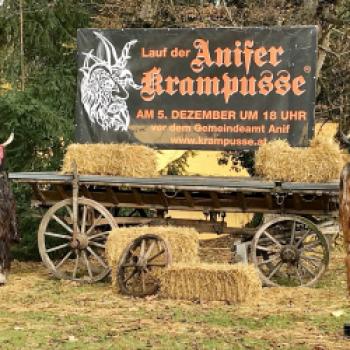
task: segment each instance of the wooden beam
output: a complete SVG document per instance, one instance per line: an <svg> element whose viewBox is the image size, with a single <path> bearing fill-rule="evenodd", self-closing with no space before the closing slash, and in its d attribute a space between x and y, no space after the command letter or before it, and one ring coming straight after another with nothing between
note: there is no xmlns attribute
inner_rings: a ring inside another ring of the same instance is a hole
<svg viewBox="0 0 350 350"><path fill-rule="evenodd" d="M54 186L59 194L62 200L67 199L65 198L70 198L71 195L66 193L62 185L60 184L55 184Z"/></svg>
<svg viewBox="0 0 350 350"><path fill-rule="evenodd" d="M209 193L214 207L216 208L220 208L221 206L220 201L216 192L210 191Z"/></svg>
<svg viewBox="0 0 350 350"><path fill-rule="evenodd" d="M82 193L84 196L85 197L91 199L92 199L91 191L90 193L87 188L85 187L87 186L81 186L80 184L80 189Z"/></svg>
<svg viewBox="0 0 350 350"><path fill-rule="evenodd" d="M299 194L295 193L294 192L292 199L293 197L293 204L294 208L298 210L302 208L302 200Z"/></svg>
<svg viewBox="0 0 350 350"><path fill-rule="evenodd" d="M243 212L245 212L247 208L247 205L245 196L243 192L239 192L237 193L238 201L240 204L240 206Z"/></svg>
<svg viewBox="0 0 350 350"><path fill-rule="evenodd" d="M184 191L184 194L187 201L190 207L194 207L194 202L192 197L190 193L188 192L190 191Z"/></svg>
<svg viewBox="0 0 350 350"><path fill-rule="evenodd" d="M120 202L116 193L113 189L112 187L107 187L107 192L109 195L112 203L116 204L117 206Z"/></svg>
<svg viewBox="0 0 350 350"><path fill-rule="evenodd" d="M35 183L31 184L31 186L36 197L38 199L45 205L46 203L46 198L44 194L39 188L38 184L33 184Z"/></svg>
<svg viewBox="0 0 350 350"><path fill-rule="evenodd" d="M266 193L265 197L267 206L268 209L272 209L273 207L273 199L271 193Z"/></svg>
<svg viewBox="0 0 350 350"><path fill-rule="evenodd" d="M132 192L134 197L137 204L143 205L144 203L143 198L142 200L142 196L138 189L134 188L132 188Z"/></svg>

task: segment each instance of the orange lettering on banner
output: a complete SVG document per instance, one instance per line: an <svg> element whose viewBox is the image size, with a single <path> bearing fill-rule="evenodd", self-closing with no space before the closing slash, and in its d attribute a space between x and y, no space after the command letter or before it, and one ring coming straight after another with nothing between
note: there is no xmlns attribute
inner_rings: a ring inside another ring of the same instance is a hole
<svg viewBox="0 0 350 350"><path fill-rule="evenodd" d="M225 67L229 67L231 64L231 56L232 52L231 49L227 48L221 49L222 48L218 48L213 51L216 53L217 60L216 63L218 67L225 66Z"/></svg>
<svg viewBox="0 0 350 350"><path fill-rule="evenodd" d="M281 60L284 50L281 46L277 47L273 46L269 47L254 47L254 40L236 41L233 44L233 48L225 47L223 48L217 47L211 57L209 46L209 41L200 38L193 41L193 45L196 50L195 57L191 60L190 65L193 72L198 73L202 72L205 68L209 68L214 65L218 67L228 67L232 66L239 67L243 66L245 74L239 71L239 75L230 76L227 72L223 73L221 77L211 76L186 77L172 76L163 77L160 67L154 67L143 73L141 93L141 97L146 101L151 101L157 96L164 94L171 96L177 94L184 96L188 95L209 96L223 95L225 103L229 103L231 97L236 94L244 96L254 96L258 94L266 96L272 93L283 96L290 92L297 96L302 95L306 90L302 88L306 83L305 79L302 75L291 77L290 71L284 70L279 70L276 74L268 69L261 72L260 77L255 73L253 77L248 75L254 65L258 67L262 67L266 65L277 66L282 62ZM174 47L170 52L171 57L176 58L188 57L190 50Z"/></svg>
<svg viewBox="0 0 350 350"><path fill-rule="evenodd" d="M273 78L273 75L271 71L265 71L261 73L261 79L258 83L258 85L259 93L265 96L267 95L273 90L274 86L272 82Z"/></svg>
<svg viewBox="0 0 350 350"><path fill-rule="evenodd" d="M244 76L240 79L241 87L241 91L240 91L243 96L247 95L254 96L256 93L255 87L256 83L256 81L255 77L252 77L248 78Z"/></svg>
<svg viewBox="0 0 350 350"><path fill-rule="evenodd" d="M230 77L227 72L223 74L221 79L217 77L198 77L196 78L186 77L182 79L176 76L168 76L164 79L161 73L161 69L155 67L150 70L143 73L141 93L141 97L146 101L152 101L155 97L165 93L171 96L177 93L182 96L187 95L211 96L212 95L216 96L222 94L226 103L228 103L231 97L236 94L244 96L252 96L259 94L266 96L273 92L279 95L284 95L291 91L298 96L304 93L306 90L300 88L306 83L303 76L298 76L292 79L289 72L283 70L278 72L275 79L272 71L265 71L261 73L259 81L254 77L248 77L244 76L240 78L236 76Z"/></svg>
<svg viewBox="0 0 350 350"><path fill-rule="evenodd" d="M161 86L161 84L163 80L162 76L160 73L161 69L156 67L153 67L152 69L147 72L143 73L143 77L141 81L142 85L141 93L141 97L146 101L151 101L154 99L155 95L161 95L164 91Z"/></svg>
<svg viewBox="0 0 350 350"><path fill-rule="evenodd" d="M294 94L298 96L304 93L306 89L302 90L299 88L304 85L306 82L305 83L305 78L302 76L297 76L292 82L292 90Z"/></svg>
<svg viewBox="0 0 350 350"><path fill-rule="evenodd" d="M277 74L278 78L275 83L276 91L276 93L280 95L284 95L289 91L291 87L290 80L290 73L284 70L283 71L279 71Z"/></svg>
<svg viewBox="0 0 350 350"><path fill-rule="evenodd" d="M211 78L212 77L199 77L196 79L197 85L197 94L200 95L204 95L202 94L209 95L218 95L219 93L219 86L220 82L219 78L215 77Z"/></svg>
<svg viewBox="0 0 350 350"><path fill-rule="evenodd" d="M255 64L260 67L261 67L267 62L266 60L264 61L261 59L263 58L267 55L267 51L264 47L260 47L255 50L254 57Z"/></svg>
<svg viewBox="0 0 350 350"><path fill-rule="evenodd" d="M179 82L179 78L177 77L172 77L170 76L165 79L166 85L165 92L169 95L173 95L178 91L176 87L174 86L178 85Z"/></svg>
<svg viewBox="0 0 350 350"><path fill-rule="evenodd" d="M270 58L269 63L274 66L277 66L280 62L281 64L281 60L277 59L284 53L284 49L281 46L277 48L272 46L273 47L269 48Z"/></svg>
<svg viewBox="0 0 350 350"><path fill-rule="evenodd" d="M236 93L238 92L238 79L239 78L235 77L230 78L226 72L223 76L223 87L221 91L223 93L224 97L226 103L228 103L231 96Z"/></svg>
<svg viewBox="0 0 350 350"><path fill-rule="evenodd" d="M252 48L254 43L254 42L250 40L246 40L248 41L245 41L244 55L245 59L244 58L245 64L245 68L246 74L248 74L251 66L251 60L253 52Z"/></svg>
<svg viewBox="0 0 350 350"><path fill-rule="evenodd" d="M194 80L189 77L185 77L187 78L182 79L179 84L179 92L182 96L187 95L193 95L194 93Z"/></svg>
<svg viewBox="0 0 350 350"><path fill-rule="evenodd" d="M283 54L284 50L281 46L277 47L272 46L267 49L264 47L253 48L254 44L254 40L236 41L234 43L234 48L217 48L214 50L215 56L212 60L210 52L208 40L200 39L196 39L193 43L193 47L197 50L195 58L191 62L191 68L196 73L202 72L205 66L209 68L214 64L218 67L224 66L227 67L233 66L240 67L244 62L245 72L248 75L253 64L259 67L269 64L275 67L282 62L280 58Z"/></svg>
<svg viewBox="0 0 350 350"><path fill-rule="evenodd" d="M242 64L242 52L240 48L241 47L241 43L240 41L236 41L235 43L235 47L233 51L233 61L235 62L235 66L238 67L240 67Z"/></svg>
<svg viewBox="0 0 350 350"><path fill-rule="evenodd" d="M203 69L203 64L204 64L208 67L209 67L214 63L211 59L210 54L208 41L201 39L196 39L193 44L194 48L198 49L197 55L196 55L195 59L192 60L191 65L192 70L196 73L200 73Z"/></svg>

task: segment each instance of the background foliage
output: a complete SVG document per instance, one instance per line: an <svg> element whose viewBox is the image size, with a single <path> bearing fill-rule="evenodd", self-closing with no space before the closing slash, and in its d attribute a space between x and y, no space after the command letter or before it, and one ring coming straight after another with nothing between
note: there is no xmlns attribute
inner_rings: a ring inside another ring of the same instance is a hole
<svg viewBox="0 0 350 350"><path fill-rule="evenodd" d="M320 72L318 81L316 115L318 119L339 121L342 130L347 134L350 130L349 106L350 86L349 82L350 60L350 0L178 0L5 0L0 13L0 140L4 140L13 129L16 134L15 141L7 151L7 168L12 171L58 170L65 147L71 141L74 122L74 104L76 85L76 29L80 27L122 28L127 27L205 27L316 24L319 29L319 54L318 67ZM15 188L17 198L20 227L23 239L16 251L17 256L28 258L37 255L35 234L37 225L29 208L30 190L22 187ZM253 153L224 152L220 162L229 163L234 167L241 163L253 173ZM21 81L20 12L21 3L23 11L24 80ZM181 173L189 155L187 151L183 158L168 167L168 172L172 174Z"/></svg>
<svg viewBox="0 0 350 350"><path fill-rule="evenodd" d="M20 20L20 0L5 0L0 12L0 140L4 140L11 131L15 131L15 140L7 150L6 165L9 171L26 171L57 170L60 165L65 145L71 140L74 123L74 104L76 85L75 46L77 27L88 27L93 7L87 5L88 1L66 0L55 1L37 0L22 0L23 10L24 75L24 89L21 89ZM30 189L20 186L14 186L17 201L20 233L22 234L22 241L15 251L15 255L26 258L37 257L36 241L37 219L33 219L33 210L29 209Z"/></svg>

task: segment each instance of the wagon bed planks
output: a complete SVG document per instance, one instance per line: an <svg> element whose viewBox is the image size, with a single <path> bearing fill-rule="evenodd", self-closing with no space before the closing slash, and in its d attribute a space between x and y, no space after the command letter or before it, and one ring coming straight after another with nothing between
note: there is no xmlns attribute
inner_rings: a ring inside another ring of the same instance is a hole
<svg viewBox="0 0 350 350"><path fill-rule="evenodd" d="M327 183L296 183L267 181L258 178L242 177L171 176L162 176L154 178L142 178L107 176L91 175L80 175L78 178L80 195L100 203L106 207L145 208L160 210L187 210L204 211L280 213L320 215L330 214L338 209L337 199L340 185L336 181ZM72 191L73 175L65 175L55 172L21 172L8 174L11 181L30 184L36 188L32 203L36 206L51 206L63 198L70 198Z"/></svg>
<svg viewBox="0 0 350 350"><path fill-rule="evenodd" d="M300 183L284 182L282 183L255 178L247 177L233 177L179 176L163 176L151 178L118 177L114 176L89 175L79 175L79 183L94 185L117 186L153 188L180 188L184 187L197 188L203 188L207 187L213 190L219 189L224 190L224 189L231 190L264 191L269 192L274 190L278 190L279 186L282 190L295 191L315 191L338 192L339 188L339 181L323 183ZM74 175L66 175L55 172L14 172L9 174L9 179L16 182L23 183L71 183Z"/></svg>

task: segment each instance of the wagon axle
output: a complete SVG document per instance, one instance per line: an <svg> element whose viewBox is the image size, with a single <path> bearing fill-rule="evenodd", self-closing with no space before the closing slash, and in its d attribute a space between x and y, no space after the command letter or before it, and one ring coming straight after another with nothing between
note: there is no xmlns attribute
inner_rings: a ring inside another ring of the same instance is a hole
<svg viewBox="0 0 350 350"><path fill-rule="evenodd" d="M89 245L89 240L87 235L83 234L77 234L75 238L70 242L70 245L72 249L78 249L82 250L86 249Z"/></svg>
<svg viewBox="0 0 350 350"><path fill-rule="evenodd" d="M124 294L140 297L155 294L159 288L159 281L157 276L157 272L171 264L171 252L167 242L157 235L149 234L145 234L137 238L125 249L118 266L117 271L119 287Z"/></svg>
<svg viewBox="0 0 350 350"><path fill-rule="evenodd" d="M288 245L284 247L283 247L280 252L280 256L281 260L285 263L289 263L294 264L298 262L300 258L300 252L297 248L296 246Z"/></svg>

